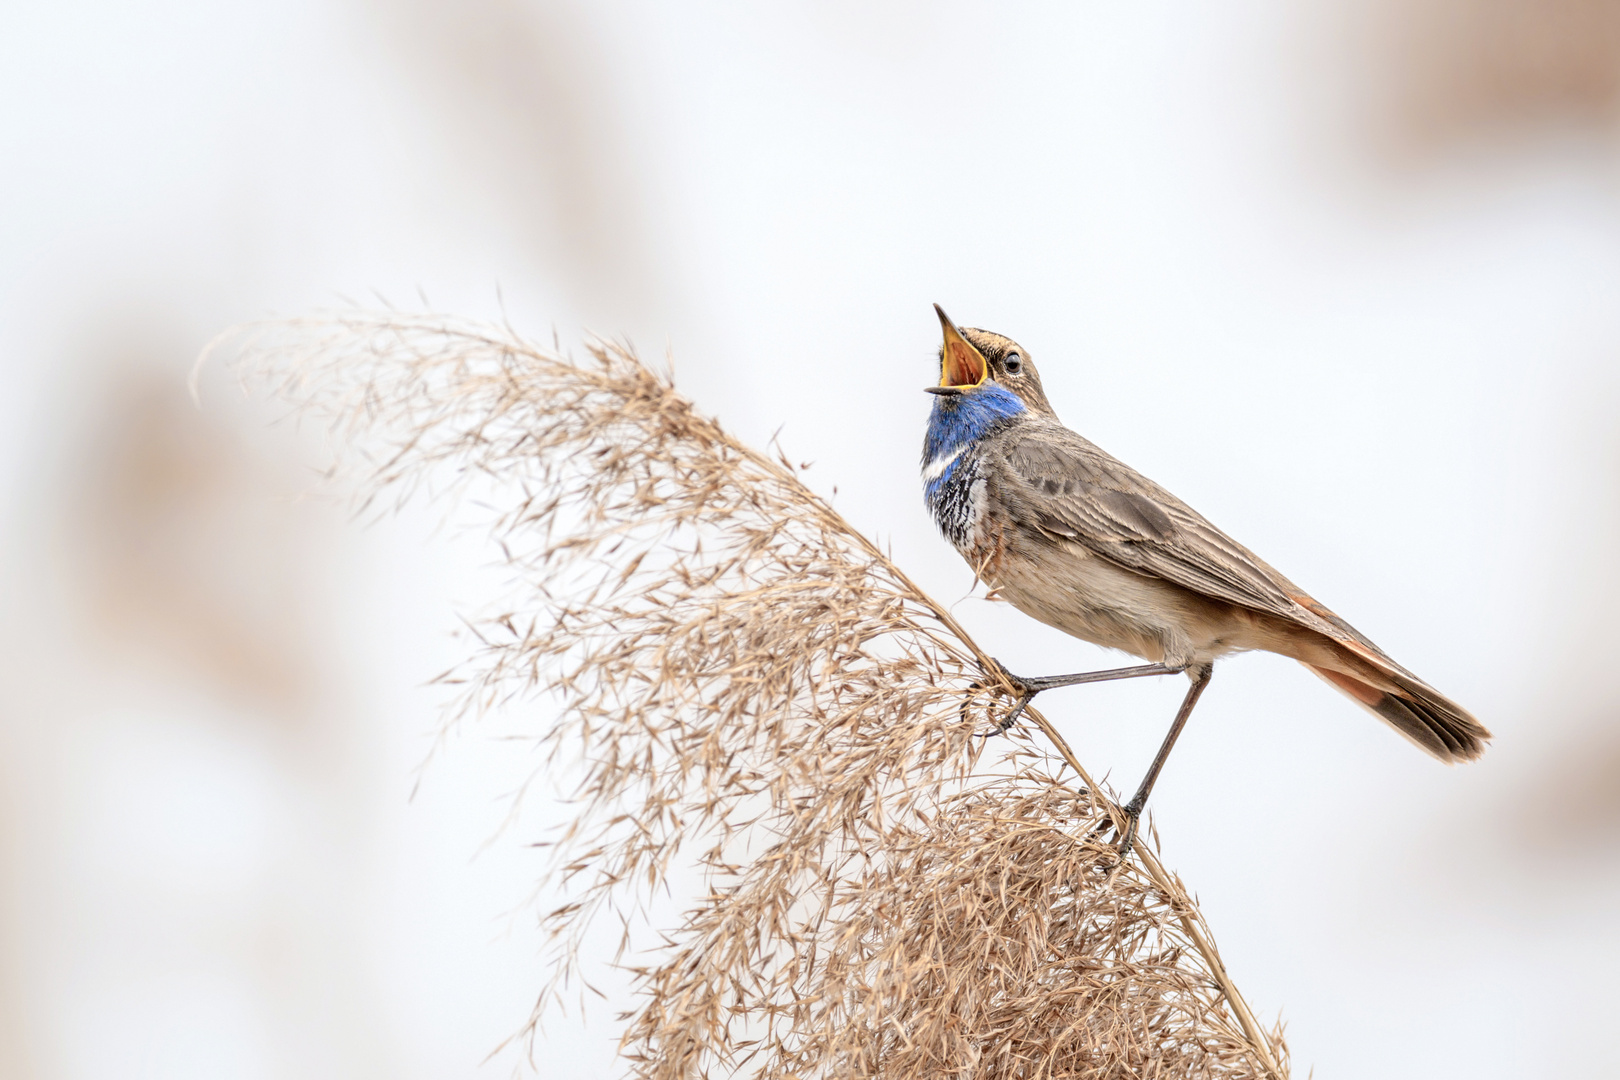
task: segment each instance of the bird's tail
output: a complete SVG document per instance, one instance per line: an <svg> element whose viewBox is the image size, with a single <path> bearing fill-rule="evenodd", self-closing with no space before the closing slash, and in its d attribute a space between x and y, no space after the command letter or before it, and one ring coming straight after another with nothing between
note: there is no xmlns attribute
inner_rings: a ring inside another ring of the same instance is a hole
<svg viewBox="0 0 1620 1080"><path fill-rule="evenodd" d="M1402 735L1437 758L1448 763L1476 759L1483 751L1492 734L1464 709L1383 656L1352 647L1351 655L1360 662L1346 665L1361 669L1356 675L1310 663L1304 665L1396 729Z"/></svg>

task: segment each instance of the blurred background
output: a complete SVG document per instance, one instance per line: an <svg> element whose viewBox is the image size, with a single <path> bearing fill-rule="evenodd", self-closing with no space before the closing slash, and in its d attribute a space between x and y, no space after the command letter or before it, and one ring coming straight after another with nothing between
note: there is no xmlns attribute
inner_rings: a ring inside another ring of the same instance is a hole
<svg viewBox="0 0 1620 1080"><path fill-rule="evenodd" d="M1620 0L1470 0L990 5L894 1L771 4L382 0L10 4L0 40L0 739L0 1077L491 1077L529 1067L501 1042L523 1024L539 981L533 921L545 804L503 831L538 715L493 716L437 742L442 696L423 683L461 657L454 611L478 605L487 553L417 510L362 528L314 474L312 439L210 368L194 406L184 382L203 344L233 322L380 300L512 322L568 348L595 331L673 358L683 388L746 439L780 438L818 486L1019 671L1068 671L1109 663L1104 655L969 594L970 574L925 518L916 467L939 333L929 303L1025 344L1066 422L1175 491L1481 717L1498 738L1479 764L1445 769L1287 660L1260 654L1224 663L1153 800L1165 858L1199 896L1235 979L1260 1015L1285 1019L1299 1076L1620 1076L1612 1035L1620 958L1620 570ZM1128 790L1152 755L1182 689L1169 680L1070 690L1042 702L1086 762ZM545 1028L537 1072L554 1078L610 1075L622 994Z"/></svg>

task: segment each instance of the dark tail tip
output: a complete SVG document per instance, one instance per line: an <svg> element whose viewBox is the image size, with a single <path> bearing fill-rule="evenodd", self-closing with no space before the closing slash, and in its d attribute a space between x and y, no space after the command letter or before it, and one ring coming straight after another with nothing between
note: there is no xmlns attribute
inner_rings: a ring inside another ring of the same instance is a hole
<svg viewBox="0 0 1620 1080"><path fill-rule="evenodd" d="M1492 734L1464 710L1428 688L1402 687L1403 693L1386 693L1371 707L1373 711L1418 745L1443 761L1454 762L1474 760L1482 754Z"/></svg>
<svg viewBox="0 0 1620 1080"><path fill-rule="evenodd" d="M1402 673L1386 675L1397 689L1389 693L1342 673L1307 665L1315 672L1389 724L1411 741L1440 760L1451 763L1476 759L1482 754L1492 734L1465 710L1425 684Z"/></svg>

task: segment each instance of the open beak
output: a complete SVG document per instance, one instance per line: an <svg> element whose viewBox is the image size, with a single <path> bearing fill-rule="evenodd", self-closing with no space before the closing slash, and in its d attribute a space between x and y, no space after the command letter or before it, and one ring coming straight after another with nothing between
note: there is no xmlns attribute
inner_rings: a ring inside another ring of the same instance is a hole
<svg viewBox="0 0 1620 1080"><path fill-rule="evenodd" d="M978 350L964 338L940 306L935 304L935 309L941 322L944 338L941 381L939 386L928 388L935 393L957 393L978 387L987 379L989 372L988 362Z"/></svg>

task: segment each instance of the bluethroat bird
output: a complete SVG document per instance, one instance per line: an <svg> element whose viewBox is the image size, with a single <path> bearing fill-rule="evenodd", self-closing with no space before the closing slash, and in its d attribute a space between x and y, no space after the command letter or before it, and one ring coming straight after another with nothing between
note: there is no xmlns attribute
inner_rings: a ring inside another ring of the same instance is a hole
<svg viewBox="0 0 1620 1080"><path fill-rule="evenodd" d="M1127 821L1120 843L1121 858L1128 853L1150 791L1221 656L1258 648L1294 658L1423 749L1446 763L1477 758L1491 734L1467 712L1399 665L1361 633L1170 493L1061 424L1046 396L1027 350L1000 334L957 326L935 305L944 332L940 379L926 434L921 466L927 505L941 531L990 589L1022 612L1082 640L1135 655L1148 664L1102 671L1029 678L1002 671L1019 697L998 728L1005 731L1036 695L1054 687L1184 672L1192 683L1150 768L1124 811Z"/></svg>

